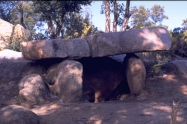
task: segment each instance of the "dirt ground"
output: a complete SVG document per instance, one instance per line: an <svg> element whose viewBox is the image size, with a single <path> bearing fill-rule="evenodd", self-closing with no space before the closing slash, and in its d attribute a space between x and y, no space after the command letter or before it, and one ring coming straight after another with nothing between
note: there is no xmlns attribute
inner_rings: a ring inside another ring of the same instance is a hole
<svg viewBox="0 0 187 124"><path fill-rule="evenodd" d="M177 124L187 124L187 75L179 75L169 74L167 75L162 75L150 77L146 77L146 86L142 95L136 97L131 95L127 94L122 95L118 100L112 100L101 103L91 103L84 101L76 103L64 103L59 100L54 100L50 102L30 109L38 115L41 119L41 124L169 124L170 122L172 110L172 101L180 101L179 108L180 106L177 116ZM10 105L15 104L19 105L18 94L18 81L13 81L6 84L0 83L0 108Z"/></svg>

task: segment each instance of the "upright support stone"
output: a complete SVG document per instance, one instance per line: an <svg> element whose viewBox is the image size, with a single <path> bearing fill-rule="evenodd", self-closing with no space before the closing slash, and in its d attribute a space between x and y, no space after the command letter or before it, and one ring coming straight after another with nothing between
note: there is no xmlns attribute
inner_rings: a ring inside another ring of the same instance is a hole
<svg viewBox="0 0 187 124"><path fill-rule="evenodd" d="M53 78L49 80L54 81L54 83L52 82L50 87L52 91L53 92L57 95L65 102L72 102L79 101L82 96L82 78L83 68L82 64L76 61L72 60L65 60L58 65L54 66L50 68L49 68L47 76L49 77L47 78Z"/></svg>
<svg viewBox="0 0 187 124"><path fill-rule="evenodd" d="M124 59L125 73L127 80L130 90L131 94L135 95L139 95L143 89L145 84L146 72L146 71L145 67L143 63L139 57L133 53L131 54L127 54L127 55Z"/></svg>

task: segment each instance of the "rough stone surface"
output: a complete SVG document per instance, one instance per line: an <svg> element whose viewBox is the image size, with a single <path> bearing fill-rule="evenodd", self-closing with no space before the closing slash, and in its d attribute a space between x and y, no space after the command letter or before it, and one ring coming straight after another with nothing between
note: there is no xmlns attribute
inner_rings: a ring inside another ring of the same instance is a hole
<svg viewBox="0 0 187 124"><path fill-rule="evenodd" d="M40 75L36 74L32 74L28 75L21 79L20 83L19 84L19 96L21 103L25 103L32 106L32 105L39 104L43 103L48 100L49 96L49 89L45 83L43 81L42 77Z"/></svg>
<svg viewBox="0 0 187 124"><path fill-rule="evenodd" d="M168 32L165 28L159 27L151 27L153 28L148 28L132 30L124 32L118 32L104 33L93 35L87 36L83 38L78 38L67 40L59 39L36 41L25 42L21 44L22 53L24 58L33 60L45 58L53 58L57 57L64 58L72 58L77 59L75 58L90 57L97 57L110 56L120 54L130 53L143 52L149 51L164 50L169 50L171 46L171 40L170 36Z"/></svg>
<svg viewBox="0 0 187 124"><path fill-rule="evenodd" d="M0 35L3 39L5 41L9 41L13 28L13 25L10 23L1 19L0 20Z"/></svg>
<svg viewBox="0 0 187 124"><path fill-rule="evenodd" d="M123 68L122 64L108 57L103 57L101 58L85 58L78 60L82 63L83 67L83 98L91 102L96 102L94 103L102 102L106 101L112 98L115 94L116 89L121 82L124 83L126 82L122 82L124 76L123 75ZM126 90L124 89L127 89L128 85L122 84L121 86L122 92Z"/></svg>
<svg viewBox="0 0 187 124"><path fill-rule="evenodd" d="M187 73L187 60L176 60L169 62L164 65L162 66L164 67L162 67L165 72L166 70L166 73L173 73L177 75L186 75Z"/></svg>
<svg viewBox="0 0 187 124"><path fill-rule="evenodd" d="M142 61L138 56L133 53L131 54L127 54L127 55L124 60L125 71L126 79L127 77L127 82L128 82L131 94L138 95L140 94L144 87L145 83L146 74L146 70L144 65Z"/></svg>
<svg viewBox="0 0 187 124"><path fill-rule="evenodd" d="M92 52L92 57L100 57L104 56L120 54L129 53L141 52L146 51L165 50L169 50L171 46L171 40L170 36L168 32L165 28L158 28L155 27L151 28L137 29L124 32L120 32L104 33L96 35L94 35L86 37L86 39L88 42Z"/></svg>
<svg viewBox="0 0 187 124"><path fill-rule="evenodd" d="M21 45L22 53L24 58L33 60L45 58L76 58L89 57L90 55L90 51L89 46L86 40L82 38L74 38L76 39L71 39L67 40L63 39L58 39L46 40L38 41L34 40L29 42L23 42Z"/></svg>
<svg viewBox="0 0 187 124"><path fill-rule="evenodd" d="M12 42L18 41L23 42L23 41L27 41L28 37L28 34L26 30L22 25L18 24L16 25L15 25L13 34L12 38Z"/></svg>
<svg viewBox="0 0 187 124"><path fill-rule="evenodd" d="M79 101L82 96L82 78L83 68L82 64L76 61L72 60L66 60L58 64L54 65L48 69L48 73L47 76L49 80L51 78L50 84L52 85L50 87L52 92L59 96L64 102L72 102Z"/></svg>
<svg viewBox="0 0 187 124"><path fill-rule="evenodd" d="M7 106L1 109L0 112L0 124L40 124L40 120L38 116L36 114L29 110L21 106L13 105L9 105L11 106Z"/></svg>

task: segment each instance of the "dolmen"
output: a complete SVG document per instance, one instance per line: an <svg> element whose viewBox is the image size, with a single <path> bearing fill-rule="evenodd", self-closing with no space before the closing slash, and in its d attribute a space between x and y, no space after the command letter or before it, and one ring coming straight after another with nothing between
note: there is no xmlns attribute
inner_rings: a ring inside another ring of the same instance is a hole
<svg viewBox="0 0 187 124"><path fill-rule="evenodd" d="M21 45L22 57L27 60L38 61L42 60L43 63L51 61L55 59L60 59L60 62L53 64L49 65L46 69L46 73L44 81L48 86L52 94L57 96L64 102L74 102L78 101L82 99L94 102L96 103L108 100L113 96L115 96L115 91L117 90L121 93L125 92L123 89L129 88L131 94L136 96L140 95L145 85L146 74L146 70L144 65L142 61L135 53L142 52L149 52L169 50L171 46L171 38L168 32L165 28L161 27L152 27L148 28L136 29L123 32L116 32L104 33L87 36L82 38L66 39L35 40L27 42L22 42ZM125 56L122 63L116 61L108 56L120 55L122 54L126 54L126 58Z"/></svg>

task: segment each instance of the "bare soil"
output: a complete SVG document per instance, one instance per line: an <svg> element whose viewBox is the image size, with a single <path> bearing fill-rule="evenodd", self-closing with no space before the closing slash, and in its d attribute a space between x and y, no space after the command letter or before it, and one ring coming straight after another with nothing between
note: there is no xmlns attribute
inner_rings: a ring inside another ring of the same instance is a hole
<svg viewBox="0 0 187 124"><path fill-rule="evenodd" d="M41 119L41 124L169 124L171 119L172 107L172 101L180 101L179 108L180 106L177 116L177 124L187 124L187 75L179 75L169 74L167 75L160 75L151 77L150 76L146 78L146 86L143 92L140 96L132 96L129 94L125 94L118 96L118 100L110 100L105 102L99 103L92 103L85 101L74 103L64 103L61 100L55 99L43 105L35 106L29 109L36 113ZM18 86L19 80L15 81L17 80L4 84L2 81L0 84L0 108L10 105L15 104L20 105L18 98Z"/></svg>

